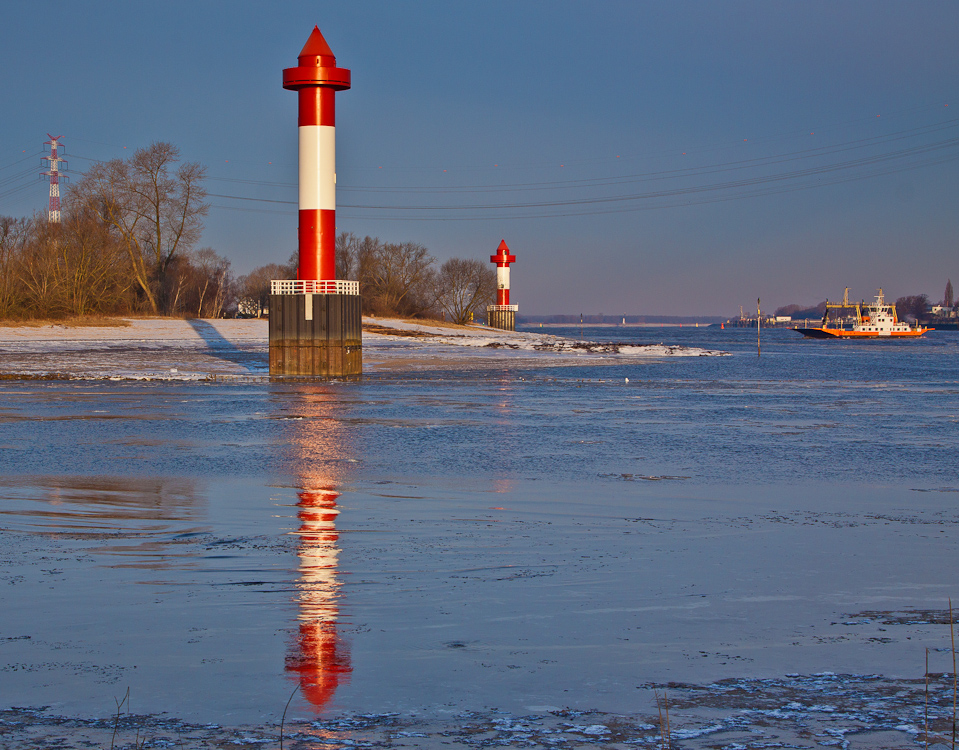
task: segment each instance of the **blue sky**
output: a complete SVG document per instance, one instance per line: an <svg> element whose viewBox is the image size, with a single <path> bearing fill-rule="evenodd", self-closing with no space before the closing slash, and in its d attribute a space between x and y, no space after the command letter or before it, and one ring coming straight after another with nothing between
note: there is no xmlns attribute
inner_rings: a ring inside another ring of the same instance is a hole
<svg viewBox="0 0 959 750"><path fill-rule="evenodd" d="M37 178L45 134L63 135L74 180L94 160L121 157L158 139L175 143L186 159L206 164L214 197L202 243L230 258L237 273L289 257L296 238L296 95L281 88L281 70L293 65L314 24L318 24L342 66L352 69L353 89L337 95L338 229L388 240L421 242L437 257L489 257L503 237L519 259L512 270L513 299L524 313L733 314L762 296L764 308L839 298L847 285L853 298L869 297L881 285L890 297L923 292L941 298L947 277L959 284L959 3L925 2L505 2L216 2L112 3L7 3L0 28L4 114L0 121L0 214L22 216L47 207L47 186Z"/></svg>

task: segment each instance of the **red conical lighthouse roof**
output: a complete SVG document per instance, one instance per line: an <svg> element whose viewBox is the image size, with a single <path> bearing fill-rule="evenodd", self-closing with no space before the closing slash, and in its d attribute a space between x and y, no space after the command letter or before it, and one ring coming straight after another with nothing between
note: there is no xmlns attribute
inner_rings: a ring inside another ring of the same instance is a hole
<svg viewBox="0 0 959 750"><path fill-rule="evenodd" d="M315 26L308 40L301 51L298 57L298 61L301 66L313 65L319 67L335 67L336 62L334 54L317 26Z"/></svg>
<svg viewBox="0 0 959 750"><path fill-rule="evenodd" d="M507 266L516 261L516 256L511 254L505 240L502 240L497 249L497 254L491 256L490 261L499 265Z"/></svg>
<svg viewBox="0 0 959 750"><path fill-rule="evenodd" d="M283 88L297 90L310 86L320 86L340 90L350 89L351 83L350 70L336 67L336 59L324 37L316 25L298 56L298 67L283 70Z"/></svg>

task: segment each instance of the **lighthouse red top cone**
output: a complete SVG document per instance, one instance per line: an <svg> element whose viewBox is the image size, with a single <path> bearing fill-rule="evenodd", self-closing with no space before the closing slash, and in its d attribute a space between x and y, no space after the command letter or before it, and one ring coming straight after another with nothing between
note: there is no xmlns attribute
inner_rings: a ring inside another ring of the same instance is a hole
<svg viewBox="0 0 959 750"><path fill-rule="evenodd" d="M351 88L350 70L336 67L335 57L318 28L315 27L298 57L298 66L283 70L283 88L298 91L299 170L299 228L298 232L299 262L298 278L304 280L335 280L335 92Z"/></svg>

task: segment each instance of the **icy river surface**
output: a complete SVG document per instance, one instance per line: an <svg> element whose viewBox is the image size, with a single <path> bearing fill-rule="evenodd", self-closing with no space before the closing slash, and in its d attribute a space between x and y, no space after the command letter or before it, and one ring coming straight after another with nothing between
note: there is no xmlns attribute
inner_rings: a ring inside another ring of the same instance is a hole
<svg viewBox="0 0 959 750"><path fill-rule="evenodd" d="M584 331L587 339L697 346L731 352L731 356L551 365L445 369L374 373L358 381L322 383L12 380L0 382L0 707L42 707L61 716L108 716L128 689L133 710L199 722L259 724L275 721L296 687L288 716L306 719L365 714L437 717L498 710L512 717L592 710L625 714L654 713L658 690L764 680L772 687L827 674L921 680L928 648L931 672L950 672L948 609L959 567L959 333L935 331L919 342L808 342L792 331L765 331L761 358L753 330L615 328ZM887 716L893 725L908 720L898 708Z"/></svg>

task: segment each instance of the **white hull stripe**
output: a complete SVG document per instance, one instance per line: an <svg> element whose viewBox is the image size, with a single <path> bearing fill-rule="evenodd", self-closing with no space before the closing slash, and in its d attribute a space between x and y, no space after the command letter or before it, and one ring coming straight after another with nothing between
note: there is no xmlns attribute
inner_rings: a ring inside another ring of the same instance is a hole
<svg viewBox="0 0 959 750"><path fill-rule="evenodd" d="M335 130L333 126L299 126L299 210L335 210Z"/></svg>

